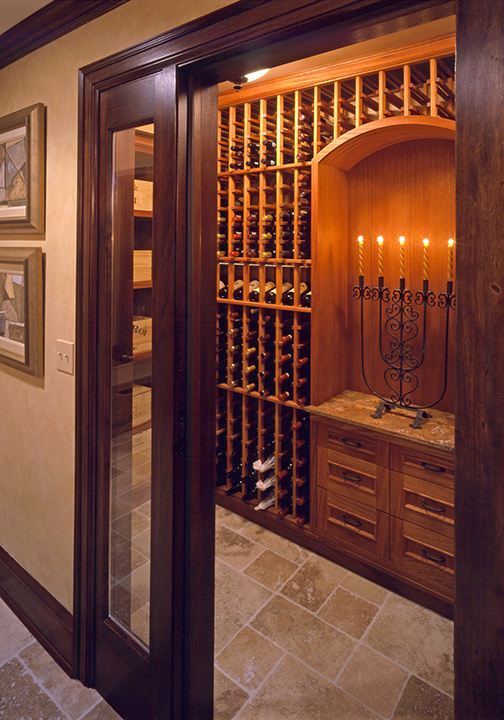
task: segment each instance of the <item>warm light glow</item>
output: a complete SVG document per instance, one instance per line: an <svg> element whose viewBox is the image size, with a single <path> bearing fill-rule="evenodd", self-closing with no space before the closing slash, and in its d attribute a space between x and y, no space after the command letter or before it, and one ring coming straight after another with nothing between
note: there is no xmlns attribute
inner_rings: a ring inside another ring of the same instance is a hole
<svg viewBox="0 0 504 720"><path fill-rule="evenodd" d="M448 253L447 274L447 278L448 282L453 282L453 271L454 249L454 239L450 238L448 241Z"/></svg>
<svg viewBox="0 0 504 720"><path fill-rule="evenodd" d="M423 249L423 279L424 281L428 280L429 269L428 264L428 253L429 241L426 237L423 240L424 251Z"/></svg>
<svg viewBox="0 0 504 720"><path fill-rule="evenodd" d="M404 235L399 237L400 249L400 279L404 279L405 277L405 239Z"/></svg>
<svg viewBox="0 0 504 720"><path fill-rule="evenodd" d="M251 82L256 80L265 75L270 69L271 68L268 68L260 70L250 73L246 74L245 77L246 77L248 82Z"/></svg>
<svg viewBox="0 0 504 720"><path fill-rule="evenodd" d="M364 239L362 235L361 234L358 238L359 248L359 275L362 276L364 275L363 270L363 245Z"/></svg>
<svg viewBox="0 0 504 720"><path fill-rule="evenodd" d="M379 277L383 277L383 245L384 240L382 236L378 236L377 240L378 244L378 275Z"/></svg>

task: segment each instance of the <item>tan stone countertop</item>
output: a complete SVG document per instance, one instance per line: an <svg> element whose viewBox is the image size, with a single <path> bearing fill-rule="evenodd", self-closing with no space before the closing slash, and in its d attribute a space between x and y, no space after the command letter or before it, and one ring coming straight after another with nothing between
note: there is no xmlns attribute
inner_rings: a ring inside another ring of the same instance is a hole
<svg viewBox="0 0 504 720"><path fill-rule="evenodd" d="M421 427L417 429L410 427L416 415L416 411L397 408L389 411L383 411L381 418L375 419L370 416L376 411L380 400L377 396L347 390L316 407L311 405L306 409L313 415L336 420L368 430L373 430L385 436L390 440L409 440L438 449L454 451L455 442L454 433L455 426L453 414L444 412L431 408L426 411L433 417L421 419Z"/></svg>

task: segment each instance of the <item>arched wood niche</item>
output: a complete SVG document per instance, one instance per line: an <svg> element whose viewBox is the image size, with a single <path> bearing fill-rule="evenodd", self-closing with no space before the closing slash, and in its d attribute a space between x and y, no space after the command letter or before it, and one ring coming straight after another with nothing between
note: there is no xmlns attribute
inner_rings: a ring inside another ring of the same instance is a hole
<svg viewBox="0 0 504 720"><path fill-rule="evenodd" d="M414 293L423 287L423 238L429 238L428 261L429 291L445 293L447 284L448 238L455 238L455 121L435 117L412 116L389 118L372 122L350 131L327 146L314 158L312 180L312 279L314 291L312 305L312 404L317 405L348 389L368 393L361 371L360 301L353 299L352 290L359 277L358 236L364 236L363 256L364 283L372 288L378 285L378 235L383 237L383 265L384 285L392 290L399 288L399 236L405 236L405 283ZM439 396L444 380L444 346L445 316L437 309L430 309L427 322L426 361L419 372L420 386L412 397L413 404L428 404ZM378 357L377 331L378 325L378 302L366 301L364 309L364 349L367 378L374 390L389 398L390 392L383 380L384 365ZM451 318L447 391L437 409L454 412L454 342Z"/></svg>

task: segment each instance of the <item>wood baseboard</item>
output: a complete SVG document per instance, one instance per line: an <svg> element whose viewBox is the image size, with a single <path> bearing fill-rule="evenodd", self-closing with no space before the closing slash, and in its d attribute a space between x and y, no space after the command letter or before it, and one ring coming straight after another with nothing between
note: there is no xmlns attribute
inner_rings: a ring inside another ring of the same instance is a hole
<svg viewBox="0 0 504 720"><path fill-rule="evenodd" d="M0 546L0 596L57 663L71 676L73 676L73 615L64 607Z"/></svg>

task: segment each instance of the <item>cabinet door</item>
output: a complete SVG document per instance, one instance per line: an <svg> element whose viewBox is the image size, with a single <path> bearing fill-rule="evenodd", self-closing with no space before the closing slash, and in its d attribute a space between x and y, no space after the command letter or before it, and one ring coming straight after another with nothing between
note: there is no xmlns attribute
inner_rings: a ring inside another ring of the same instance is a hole
<svg viewBox="0 0 504 720"><path fill-rule="evenodd" d="M389 448L388 443L383 441L375 435L368 435L362 432L355 431L355 428L338 423L320 422L317 423L317 440L318 444L326 447L366 461L386 467L389 465Z"/></svg>
<svg viewBox="0 0 504 720"><path fill-rule="evenodd" d="M317 485L331 491L388 513L389 499L389 469L361 460L322 446L317 447Z"/></svg>
<svg viewBox="0 0 504 720"><path fill-rule="evenodd" d="M410 522L391 516L391 559L396 567L403 573L405 577L410 577L428 588L438 592L449 600L453 600L454 592L454 540L442 534L437 533Z"/></svg>
<svg viewBox="0 0 504 720"><path fill-rule="evenodd" d="M453 486L454 476L454 457L453 453L436 451L426 447L419 447L411 448L407 446L391 445L390 460L390 467L394 470L439 484L445 485L449 487Z"/></svg>
<svg viewBox="0 0 504 720"><path fill-rule="evenodd" d="M454 538L454 489L418 478L391 471L390 484L390 513L395 516L451 538Z"/></svg>
<svg viewBox="0 0 504 720"><path fill-rule="evenodd" d="M389 529L389 516L385 513L322 488L317 488L317 523L320 530L327 538L335 541L335 545L340 545L361 555L377 556L383 559L388 559L389 549L388 535Z"/></svg>

